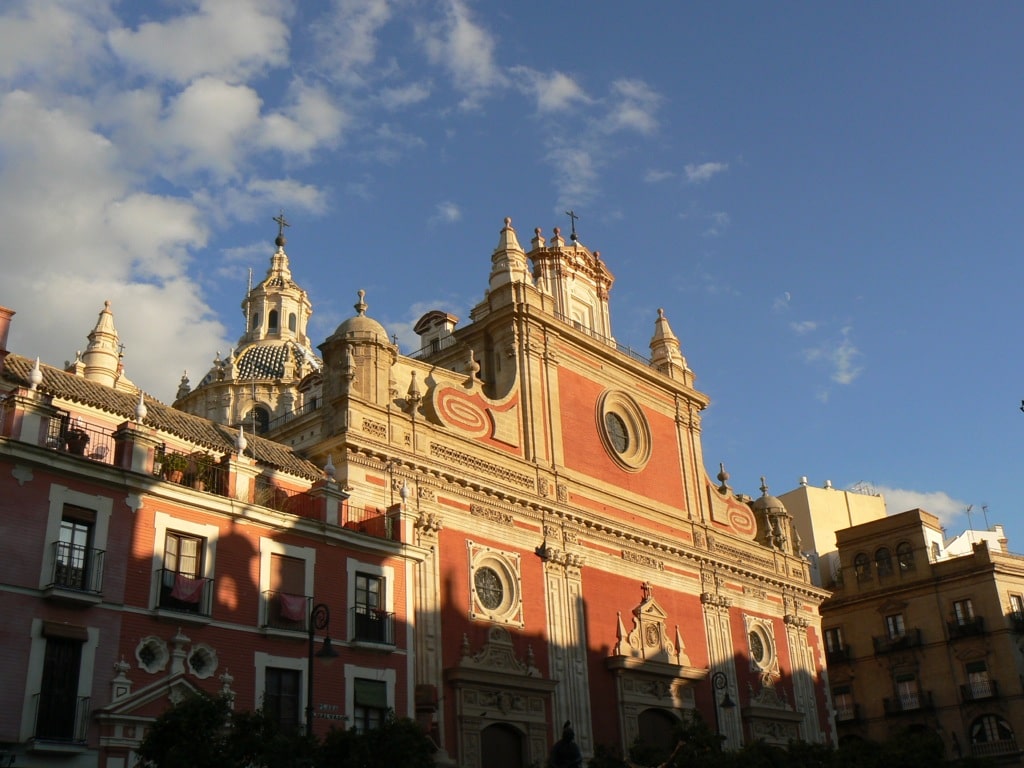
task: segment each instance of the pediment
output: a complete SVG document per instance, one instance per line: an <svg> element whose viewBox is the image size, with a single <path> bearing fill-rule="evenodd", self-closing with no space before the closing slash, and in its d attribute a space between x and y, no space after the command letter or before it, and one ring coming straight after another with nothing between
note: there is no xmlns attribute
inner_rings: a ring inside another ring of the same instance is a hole
<svg viewBox="0 0 1024 768"><path fill-rule="evenodd" d="M124 717L154 719L164 712L172 704L176 704L190 695L207 694L192 683L182 674L176 674L156 681L96 711L95 716L99 719L116 719Z"/></svg>
<svg viewBox="0 0 1024 768"><path fill-rule="evenodd" d="M653 587L645 581L641 586L642 601L630 611L633 617L631 630L627 631L623 621L621 611L617 613L616 641L613 648L612 656L621 656L679 666L690 666L677 623L669 635L669 618L667 613L653 596Z"/></svg>

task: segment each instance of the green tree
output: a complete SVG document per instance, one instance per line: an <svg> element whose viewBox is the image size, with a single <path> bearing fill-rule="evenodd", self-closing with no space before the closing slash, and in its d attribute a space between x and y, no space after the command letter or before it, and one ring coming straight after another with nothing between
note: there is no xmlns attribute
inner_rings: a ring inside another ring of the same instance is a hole
<svg viewBox="0 0 1024 768"><path fill-rule="evenodd" d="M393 768L398 765L404 768L433 768L434 745L415 721L389 715L379 728L360 733L355 730L333 730L325 737L319 750L317 764L326 768Z"/></svg>

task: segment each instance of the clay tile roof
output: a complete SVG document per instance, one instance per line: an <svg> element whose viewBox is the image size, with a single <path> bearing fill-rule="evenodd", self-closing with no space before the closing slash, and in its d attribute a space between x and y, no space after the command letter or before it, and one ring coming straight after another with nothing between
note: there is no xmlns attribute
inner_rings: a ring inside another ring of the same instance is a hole
<svg viewBox="0 0 1024 768"><path fill-rule="evenodd" d="M127 419L133 419L138 401L138 393L119 391L41 363L43 378L38 390L56 398L97 408ZM175 409L147 396L146 403L148 412L146 425L217 453L233 452L237 430ZM281 444L247 433L248 451L259 462L314 481L323 478L323 470ZM18 387L29 387L29 374L34 362L19 355L9 354L4 361L2 383Z"/></svg>

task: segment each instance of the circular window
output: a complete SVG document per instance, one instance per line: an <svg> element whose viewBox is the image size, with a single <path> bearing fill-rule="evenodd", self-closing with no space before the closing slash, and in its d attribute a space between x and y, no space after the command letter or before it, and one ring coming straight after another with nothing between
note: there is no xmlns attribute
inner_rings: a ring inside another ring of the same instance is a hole
<svg viewBox="0 0 1024 768"><path fill-rule="evenodd" d="M519 575L519 561L517 556L501 552L477 545L470 545L470 577L471 595L470 618L522 626L522 602Z"/></svg>
<svg viewBox="0 0 1024 768"><path fill-rule="evenodd" d="M756 624L749 627L748 636L748 642L751 663L762 670L767 670L773 666L774 658L773 641L763 626Z"/></svg>
<svg viewBox="0 0 1024 768"><path fill-rule="evenodd" d="M651 455L651 435L649 426L641 408L632 397L623 392L607 391L599 399L597 405L598 429L603 445L610 456L619 466L628 471L638 471L645 466Z"/></svg>
<svg viewBox="0 0 1024 768"><path fill-rule="evenodd" d="M766 650L763 641L757 632L751 631L749 635L750 650L752 659L760 666L764 663L766 656Z"/></svg>
<svg viewBox="0 0 1024 768"><path fill-rule="evenodd" d="M478 569L475 574L474 580L477 596L481 604L487 609L494 610L500 607L504 594L504 589L500 578L495 570L486 566Z"/></svg>

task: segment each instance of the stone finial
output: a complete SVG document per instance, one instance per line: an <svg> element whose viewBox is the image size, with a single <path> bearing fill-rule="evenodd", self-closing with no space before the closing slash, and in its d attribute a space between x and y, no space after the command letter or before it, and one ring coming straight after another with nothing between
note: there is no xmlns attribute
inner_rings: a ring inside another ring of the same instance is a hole
<svg viewBox="0 0 1024 768"><path fill-rule="evenodd" d="M335 465L333 463L333 457L330 453L324 466L324 472L327 478L331 483L335 482L337 473Z"/></svg>
<svg viewBox="0 0 1024 768"><path fill-rule="evenodd" d="M145 403L144 393L140 388L139 395L139 399L135 409L135 421L140 424L144 422L148 414L148 409Z"/></svg>
<svg viewBox="0 0 1024 768"><path fill-rule="evenodd" d="M403 479L402 485L400 489L400 497L402 501L403 507L406 504L410 493L409 488L407 482Z"/></svg>
<svg viewBox="0 0 1024 768"><path fill-rule="evenodd" d="M248 446L248 441L244 433L244 425L240 425L235 440L235 447L236 451L239 455L243 454Z"/></svg>
<svg viewBox="0 0 1024 768"><path fill-rule="evenodd" d="M187 371L184 371L182 375L176 395L176 399L180 400L189 394L191 392L189 379L187 375Z"/></svg>
<svg viewBox="0 0 1024 768"><path fill-rule="evenodd" d="M366 290L362 289L357 290L358 300L353 306L359 316L365 316L368 306L365 301Z"/></svg>
<svg viewBox="0 0 1024 768"><path fill-rule="evenodd" d="M43 380L43 375L40 366L40 359L37 357L29 374L29 390L33 392L37 390L38 386Z"/></svg>

